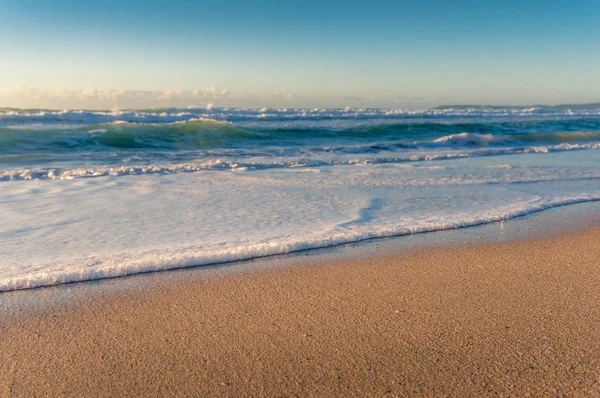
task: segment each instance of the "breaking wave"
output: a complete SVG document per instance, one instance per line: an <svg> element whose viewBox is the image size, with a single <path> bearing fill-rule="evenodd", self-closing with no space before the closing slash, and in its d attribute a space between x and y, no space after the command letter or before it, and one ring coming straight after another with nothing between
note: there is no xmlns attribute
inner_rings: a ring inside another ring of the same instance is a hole
<svg viewBox="0 0 600 398"><path fill-rule="evenodd" d="M202 118L229 121L250 121L254 120L271 121L344 119L362 119L383 118L402 119L419 118L434 119L438 118L517 117L584 117L600 115L600 104L582 104L580 105L505 107L497 106L444 106L431 109L395 109L349 108L327 109L323 108L303 109L275 108L249 109L212 107L208 108L173 108L117 110L111 111L30 109L0 108L0 123L49 122L72 122L88 124L95 124L119 121L146 123L167 123Z"/></svg>
<svg viewBox="0 0 600 398"><path fill-rule="evenodd" d="M282 127L273 127L268 125L254 126L241 126L234 123L205 119L196 119L187 121L167 123L143 123L122 121L82 126L40 126L0 127L0 151L6 154L11 153L60 152L118 150L160 150L169 151L178 150L277 146L282 147L327 143L334 139L346 144L351 143L355 145L362 143L404 146L426 145L447 146L488 146L527 143L572 143L600 141L600 119L586 119L568 123L553 121L482 123L385 123L358 125L348 128L306 125Z"/></svg>

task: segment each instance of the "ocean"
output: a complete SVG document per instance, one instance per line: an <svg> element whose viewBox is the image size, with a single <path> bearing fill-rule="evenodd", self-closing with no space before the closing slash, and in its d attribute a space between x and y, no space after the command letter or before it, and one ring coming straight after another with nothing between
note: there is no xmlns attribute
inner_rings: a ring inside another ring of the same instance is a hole
<svg viewBox="0 0 600 398"><path fill-rule="evenodd" d="M254 258L365 240L478 225L518 217L554 207L600 199L600 104L545 107L443 107L427 110L342 109L244 109L210 108L103 111L69 111L0 109L0 292Z"/></svg>

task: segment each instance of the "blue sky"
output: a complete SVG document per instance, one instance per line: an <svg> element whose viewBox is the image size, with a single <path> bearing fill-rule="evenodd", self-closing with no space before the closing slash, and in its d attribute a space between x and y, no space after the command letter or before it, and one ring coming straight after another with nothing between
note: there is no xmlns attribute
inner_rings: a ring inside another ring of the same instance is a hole
<svg viewBox="0 0 600 398"><path fill-rule="evenodd" d="M309 1L297 2L271 1L154 1L0 0L0 106L91 107L181 106L214 104L228 106L340 106L421 107L457 103L494 104L520 104L600 101L600 1L535 1L445 1L437 0L405 1Z"/></svg>

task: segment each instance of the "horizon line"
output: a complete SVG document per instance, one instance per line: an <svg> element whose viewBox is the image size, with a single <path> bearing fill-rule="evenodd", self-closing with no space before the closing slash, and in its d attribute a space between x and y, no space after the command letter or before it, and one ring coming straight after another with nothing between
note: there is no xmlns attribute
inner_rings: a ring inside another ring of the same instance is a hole
<svg viewBox="0 0 600 398"><path fill-rule="evenodd" d="M205 106L191 105L186 107L165 105L163 106L135 108L130 107L107 109L109 108L72 108L68 107L62 108L26 107L0 106L0 111L50 111L54 112L77 111L111 112L120 111L138 111L168 109L204 109L208 111L218 109L256 110L254 111L267 110L358 110L364 109L385 110L440 110L456 108L495 108L499 109L532 108L544 108L595 107L600 108L600 101L596 102L568 103L561 103L553 105L549 104L542 104L504 105L482 104L443 104L431 107L418 108L410 107L401 107L397 108L385 107L352 107L348 106L328 107L288 107L284 106L278 107L269 106L259 107L224 106L209 104Z"/></svg>

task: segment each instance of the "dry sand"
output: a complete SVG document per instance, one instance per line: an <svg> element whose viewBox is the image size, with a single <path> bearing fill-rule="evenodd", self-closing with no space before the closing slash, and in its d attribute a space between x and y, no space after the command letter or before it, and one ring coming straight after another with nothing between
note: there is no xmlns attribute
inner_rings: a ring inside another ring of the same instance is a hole
<svg viewBox="0 0 600 398"><path fill-rule="evenodd" d="M211 278L176 283L158 288L116 293L96 300L2 320L0 331L0 396L62 395L79 396L119 395L290 396L448 396L510 395L515 396L600 396L600 227L577 232L531 240L464 247L429 249L376 257L323 262L318 256L308 265L220 275Z"/></svg>

